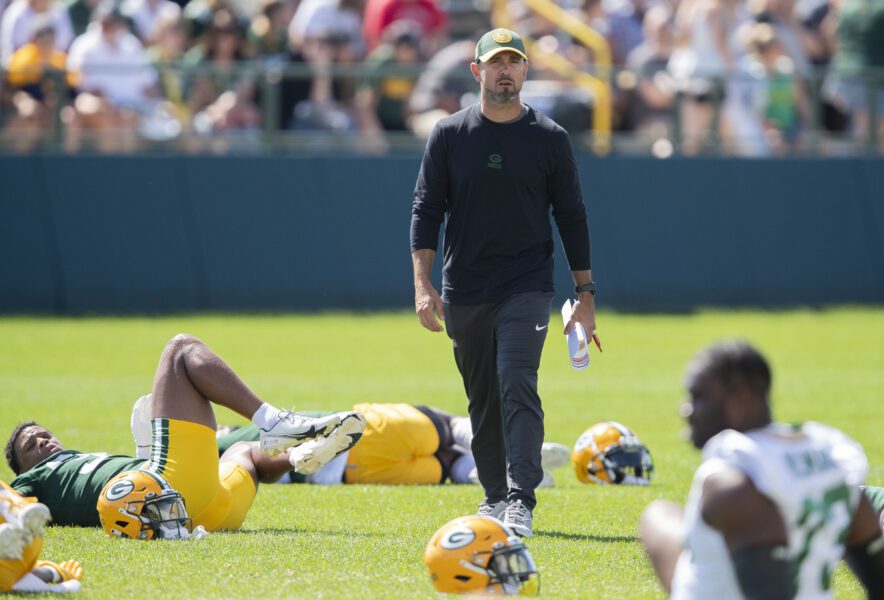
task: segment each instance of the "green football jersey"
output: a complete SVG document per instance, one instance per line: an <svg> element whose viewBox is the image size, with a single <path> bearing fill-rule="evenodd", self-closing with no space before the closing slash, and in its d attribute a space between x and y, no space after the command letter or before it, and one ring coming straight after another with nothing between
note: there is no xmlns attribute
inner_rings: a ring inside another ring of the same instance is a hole
<svg viewBox="0 0 884 600"><path fill-rule="evenodd" d="M107 482L121 472L138 468L145 460L132 457L102 453L81 453L75 450L63 450L52 455L12 481L10 486L24 496L34 496L50 510L53 524L59 525L100 526L96 504L101 491Z"/></svg>

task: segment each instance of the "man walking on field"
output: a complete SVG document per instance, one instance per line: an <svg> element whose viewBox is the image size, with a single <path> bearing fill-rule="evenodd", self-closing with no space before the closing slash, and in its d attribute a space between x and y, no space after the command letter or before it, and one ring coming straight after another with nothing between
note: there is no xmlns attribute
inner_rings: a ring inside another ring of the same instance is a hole
<svg viewBox="0 0 884 600"><path fill-rule="evenodd" d="M543 476L540 451L544 436L543 413L537 390L537 372L549 321L553 291L553 239L549 216L552 210L579 294L566 330L581 322L589 338L595 331L594 285L591 279L589 234L576 164L567 133L549 118L520 102L519 94L529 68L523 40L513 31L497 28L480 38L470 70L480 88L480 102L440 121L429 138L415 189L411 228L416 310L422 325L431 332L443 331L436 317L444 319L467 395L473 432L472 450L485 496L477 514L500 518L522 537L532 536L532 512L536 503L535 490ZM440 226L445 222L442 296L430 282Z"/></svg>

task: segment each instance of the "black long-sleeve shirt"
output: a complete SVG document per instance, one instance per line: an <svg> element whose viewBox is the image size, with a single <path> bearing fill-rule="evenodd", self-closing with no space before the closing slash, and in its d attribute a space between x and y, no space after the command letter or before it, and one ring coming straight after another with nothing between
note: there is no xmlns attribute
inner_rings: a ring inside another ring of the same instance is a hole
<svg viewBox="0 0 884 600"><path fill-rule="evenodd" d="M498 302L513 294L531 291L553 291L553 241L549 215L551 208L572 271L590 270L590 245L586 214L573 152L566 131L549 118L531 108L518 120L507 123L496 123L484 117L477 104L439 121L429 138L415 188L411 225L411 250L437 249L440 225L445 221L442 299L453 304L477 304Z"/></svg>

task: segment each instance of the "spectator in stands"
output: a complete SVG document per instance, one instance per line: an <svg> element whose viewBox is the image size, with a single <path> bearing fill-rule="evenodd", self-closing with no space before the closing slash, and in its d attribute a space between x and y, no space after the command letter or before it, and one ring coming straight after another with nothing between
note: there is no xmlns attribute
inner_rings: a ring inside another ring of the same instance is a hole
<svg viewBox="0 0 884 600"><path fill-rule="evenodd" d="M676 13L676 46L668 66L685 96L682 106L683 150L690 154L698 152L715 140L716 133L723 138L733 138L732 134L742 129L745 114L739 99L741 81L734 77L745 54L745 47L737 34L740 27L751 20L750 14L739 0L682 0Z"/></svg>
<svg viewBox="0 0 884 600"><path fill-rule="evenodd" d="M52 127L52 117L65 85L63 81L66 58L65 53L55 49L55 39L54 28L49 20L34 22L31 41L14 52L9 63L7 79L12 91L12 105L14 112L6 126L15 132L13 139L18 150L26 150L32 148L39 140L41 133Z"/></svg>
<svg viewBox="0 0 884 600"><path fill-rule="evenodd" d="M467 40L459 40L448 45L432 56L418 80L409 102L409 112L411 116L411 128L418 137L426 139L439 119L454 113L475 102L475 81L464 73L464 66L474 60L475 41Z"/></svg>
<svg viewBox="0 0 884 600"><path fill-rule="evenodd" d="M93 22L84 34L74 40L66 63L78 93L72 111L68 115L68 128L71 134L70 145L77 148L81 131L97 132L98 149L106 151L133 150L136 142L135 133L138 122L138 112L145 109L148 98L155 95L156 73L150 66L146 52L138 38L128 31L126 19L115 2L107 1L96 9Z"/></svg>
<svg viewBox="0 0 884 600"><path fill-rule="evenodd" d="M0 66L5 67L15 51L31 41L31 37L36 23L48 20L54 29L55 49L66 52L73 38L73 31L69 17L64 5L57 0L14 0L0 16Z"/></svg>
<svg viewBox="0 0 884 600"><path fill-rule="evenodd" d="M818 67L827 66L835 52L834 27L834 12L831 7L829 0L807 0L796 4L795 15L801 27L800 32L803 49L812 65Z"/></svg>
<svg viewBox="0 0 884 600"><path fill-rule="evenodd" d="M209 133L213 131L254 130L260 126L260 114L255 101L255 84L252 78L239 72L238 63L248 57L243 32L233 13L225 8L215 13L212 23L206 32L202 43L187 53L185 61L198 72L188 102L196 116L194 126L200 133Z"/></svg>
<svg viewBox="0 0 884 600"><path fill-rule="evenodd" d="M409 20L418 24L421 29L421 37L425 45L424 49L428 54L432 54L444 43L448 22L447 15L440 7L436 0L366 0L363 25L363 29L368 51L372 50L381 43L384 30L393 23L400 20Z"/></svg>
<svg viewBox="0 0 884 600"><path fill-rule="evenodd" d="M402 132L408 130L408 102L418 76L417 66L422 61L419 25L410 21L398 21L384 31L384 42L367 57L365 66L367 75L356 97L356 107L361 129L369 151L384 149L382 131Z"/></svg>
<svg viewBox="0 0 884 600"><path fill-rule="evenodd" d="M51 90L47 86L51 85L52 75L65 73L66 54L55 47L55 31L51 21L34 21L30 42L26 44L14 52L7 67L8 72L7 79L10 85L26 93L38 101L42 101Z"/></svg>
<svg viewBox="0 0 884 600"><path fill-rule="evenodd" d="M317 34L306 38L303 48L303 56L312 69L313 76L309 84L309 96L295 104L293 112L292 128L302 130L350 131L357 129L353 108L354 88L352 77L335 77L332 72L335 65L352 64L354 59L350 53L349 40L326 34Z"/></svg>
<svg viewBox="0 0 884 600"><path fill-rule="evenodd" d="M769 24L772 28L777 52L784 55L790 60L797 75L803 78L809 77L813 74L811 64L805 49L808 36L804 28L798 20L795 11L795 0L751 0L749 5L756 22Z"/></svg>
<svg viewBox="0 0 884 600"><path fill-rule="evenodd" d="M801 83L797 77L795 65L779 43L776 31L769 23L757 23L750 28L748 42L752 57L755 62L763 88L759 107L764 125L767 142L775 153L782 153L793 148L799 137L802 122L810 115Z"/></svg>
<svg viewBox="0 0 884 600"><path fill-rule="evenodd" d="M290 24L288 34L294 44L301 49L307 45L309 40L325 39L337 45L336 54L360 60L365 54L365 45L362 33L362 24L360 16L361 0L302 0L298 7ZM346 47L341 46L346 41Z"/></svg>
<svg viewBox="0 0 884 600"><path fill-rule="evenodd" d="M585 0L582 9L582 20L603 37L604 37L612 52L612 61L615 64L623 64L625 57L615 57L613 52L614 48L612 24L609 16L606 12L603 5L602 0ZM586 49L587 54L586 63L590 65L596 62L591 49Z"/></svg>
<svg viewBox="0 0 884 600"><path fill-rule="evenodd" d="M284 128L311 131L352 131L357 129L353 106L357 83L352 75L334 71L357 65L363 59L365 47L361 27L359 0L302 0L289 27L289 64L309 67L310 75L284 78L281 88L281 124Z"/></svg>
<svg viewBox="0 0 884 600"><path fill-rule="evenodd" d="M179 5L169 0L125 0L122 5L122 13L132 24L136 35L146 44L151 42L154 29L160 19L176 19L180 14L181 10Z"/></svg>
<svg viewBox="0 0 884 600"><path fill-rule="evenodd" d="M201 40L212 24L216 13L223 11L233 14L236 21L243 29L248 20L239 10L240 6L235 4L235 0L188 0L183 7L182 13L190 28L191 34L194 40Z"/></svg>
<svg viewBox="0 0 884 600"><path fill-rule="evenodd" d="M247 34L247 40L258 57L271 57L284 59L287 53L288 45L288 27L293 17L296 5L294 0L264 0L261 7L261 12L250 23Z"/></svg>
<svg viewBox="0 0 884 600"><path fill-rule="evenodd" d="M799 23L802 46L815 76L804 82L809 97L813 97L821 104L820 114L816 115L820 120L811 124L818 125L828 131L843 132L847 128L849 116L838 108L823 94L821 89L823 80L816 76L827 68L835 52L835 12L832 8L829 0L804 0L796 3L795 16Z"/></svg>
<svg viewBox="0 0 884 600"><path fill-rule="evenodd" d="M844 0L835 5L837 23L836 34L838 51L824 86L824 93L843 111L850 114L853 134L859 138L865 138L876 129L878 139L884 146L884 84L881 79L881 71L884 67L884 0ZM877 124L870 123L872 103L877 116ZM879 70L874 78L869 77L871 68Z"/></svg>
<svg viewBox="0 0 884 600"><path fill-rule="evenodd" d="M612 59L615 65L624 65L629 54L644 41L643 22L647 8L645 0L608 0L601 3L607 18L608 32L606 37L611 47Z"/></svg>
<svg viewBox="0 0 884 600"><path fill-rule="evenodd" d="M73 33L74 37L80 36L85 32L92 20L93 11L100 2L100 0L64 0L73 29Z"/></svg>
<svg viewBox="0 0 884 600"><path fill-rule="evenodd" d="M644 41L629 54L626 65L637 77L632 105L632 120L636 131L651 140L672 137L673 109L675 93L675 84L667 69L673 46L673 35L672 14L669 8L663 5L658 5L645 12L643 25L644 33Z"/></svg>
<svg viewBox="0 0 884 600"><path fill-rule="evenodd" d="M189 32L187 24L180 16L161 18L155 26L153 34L153 43L147 50L149 61L157 73L157 84L159 96L166 102L165 112L177 119L183 125L189 123L192 113L188 104L186 94L188 87L187 74L183 66L183 57L189 41Z"/></svg>

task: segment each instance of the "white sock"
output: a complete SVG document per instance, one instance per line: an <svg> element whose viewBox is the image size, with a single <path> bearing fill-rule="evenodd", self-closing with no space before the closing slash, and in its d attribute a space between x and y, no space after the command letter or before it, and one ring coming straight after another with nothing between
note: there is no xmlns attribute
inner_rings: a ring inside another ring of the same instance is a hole
<svg viewBox="0 0 884 600"><path fill-rule="evenodd" d="M251 422L264 431L270 430L279 420L279 414L281 411L273 406L265 402L256 410L251 419Z"/></svg>
<svg viewBox="0 0 884 600"><path fill-rule="evenodd" d="M451 467L450 475L452 483L459 484L466 484L471 483L469 476L470 472L475 468L475 461L472 454L463 454L454 461Z"/></svg>
<svg viewBox="0 0 884 600"><path fill-rule="evenodd" d="M51 584L44 582L38 577L31 572L26 574L13 585L12 591L21 592L61 593L71 593L79 591L80 587L80 582L75 579L70 580L57 584Z"/></svg>
<svg viewBox="0 0 884 600"><path fill-rule="evenodd" d="M348 459L349 451L346 451L319 469L317 472L306 477L306 482L311 484L334 485L341 484Z"/></svg>
<svg viewBox="0 0 884 600"><path fill-rule="evenodd" d="M152 439L152 427L151 423L153 406L152 407L152 395L148 394L139 398L134 405L130 421L131 429L136 446L136 457L143 459L150 458Z"/></svg>

